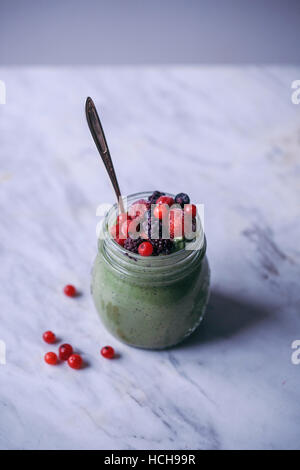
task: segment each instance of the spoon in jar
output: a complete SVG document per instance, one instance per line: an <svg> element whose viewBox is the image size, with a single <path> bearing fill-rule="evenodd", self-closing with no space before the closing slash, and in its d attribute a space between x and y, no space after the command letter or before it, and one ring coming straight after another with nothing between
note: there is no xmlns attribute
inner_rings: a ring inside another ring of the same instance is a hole
<svg viewBox="0 0 300 470"><path fill-rule="evenodd" d="M103 129L93 100L89 96L86 100L85 109L87 122L92 136L101 157L103 161L108 174L113 186L117 199L119 207L120 212L123 213L125 212L122 198L118 182L108 147Z"/></svg>

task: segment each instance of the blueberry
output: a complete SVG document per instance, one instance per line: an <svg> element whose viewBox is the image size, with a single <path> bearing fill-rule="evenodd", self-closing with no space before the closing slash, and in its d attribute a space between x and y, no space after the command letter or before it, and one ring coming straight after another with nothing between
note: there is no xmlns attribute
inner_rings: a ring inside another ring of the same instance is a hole
<svg viewBox="0 0 300 470"><path fill-rule="evenodd" d="M184 205L184 204L188 204L190 203L190 199L188 195L184 193L180 193L175 196L175 202L181 206L183 209Z"/></svg>

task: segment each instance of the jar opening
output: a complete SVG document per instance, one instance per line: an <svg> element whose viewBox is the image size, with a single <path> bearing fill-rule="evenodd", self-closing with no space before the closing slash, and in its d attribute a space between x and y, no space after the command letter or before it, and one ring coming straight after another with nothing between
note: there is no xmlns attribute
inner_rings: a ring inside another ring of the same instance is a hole
<svg viewBox="0 0 300 470"><path fill-rule="evenodd" d="M192 269L195 264L204 257L206 250L206 241L203 229L198 233L196 242L187 242L187 244L193 243L198 249L189 249L183 248L170 254L161 254L157 256L151 256L145 257L131 252L120 245L110 236L110 229L114 224L118 214L118 208L116 202L108 212L103 221L101 235L99 241L99 248L108 264L121 275L129 275L133 277L144 277L146 275L159 277L168 273L172 278L184 276L187 270ZM138 199L147 199L153 193L148 191L146 192L135 193L123 198L125 209ZM166 195L174 197L171 193ZM201 222L199 218L200 226L202 228Z"/></svg>

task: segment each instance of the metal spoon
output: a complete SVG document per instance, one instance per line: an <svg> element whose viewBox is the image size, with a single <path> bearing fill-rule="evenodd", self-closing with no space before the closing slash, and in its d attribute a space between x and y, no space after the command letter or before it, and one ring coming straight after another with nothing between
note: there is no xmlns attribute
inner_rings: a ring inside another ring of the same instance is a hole
<svg viewBox="0 0 300 470"><path fill-rule="evenodd" d="M122 198L119 186L110 154L103 129L93 100L89 96L86 100L85 109L88 125L94 141L98 150L103 161L108 174L114 188L118 203L119 207L121 213L125 212Z"/></svg>

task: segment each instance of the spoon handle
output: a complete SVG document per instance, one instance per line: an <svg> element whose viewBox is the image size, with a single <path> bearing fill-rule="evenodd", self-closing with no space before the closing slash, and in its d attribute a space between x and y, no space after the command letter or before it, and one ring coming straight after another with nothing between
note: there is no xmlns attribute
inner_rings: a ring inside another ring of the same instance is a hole
<svg viewBox="0 0 300 470"><path fill-rule="evenodd" d="M86 101L85 109L88 125L94 141L99 152L111 181L117 197L118 203L120 207L120 211L124 213L124 208L120 190L118 182L108 147L103 129L93 100L89 96Z"/></svg>

